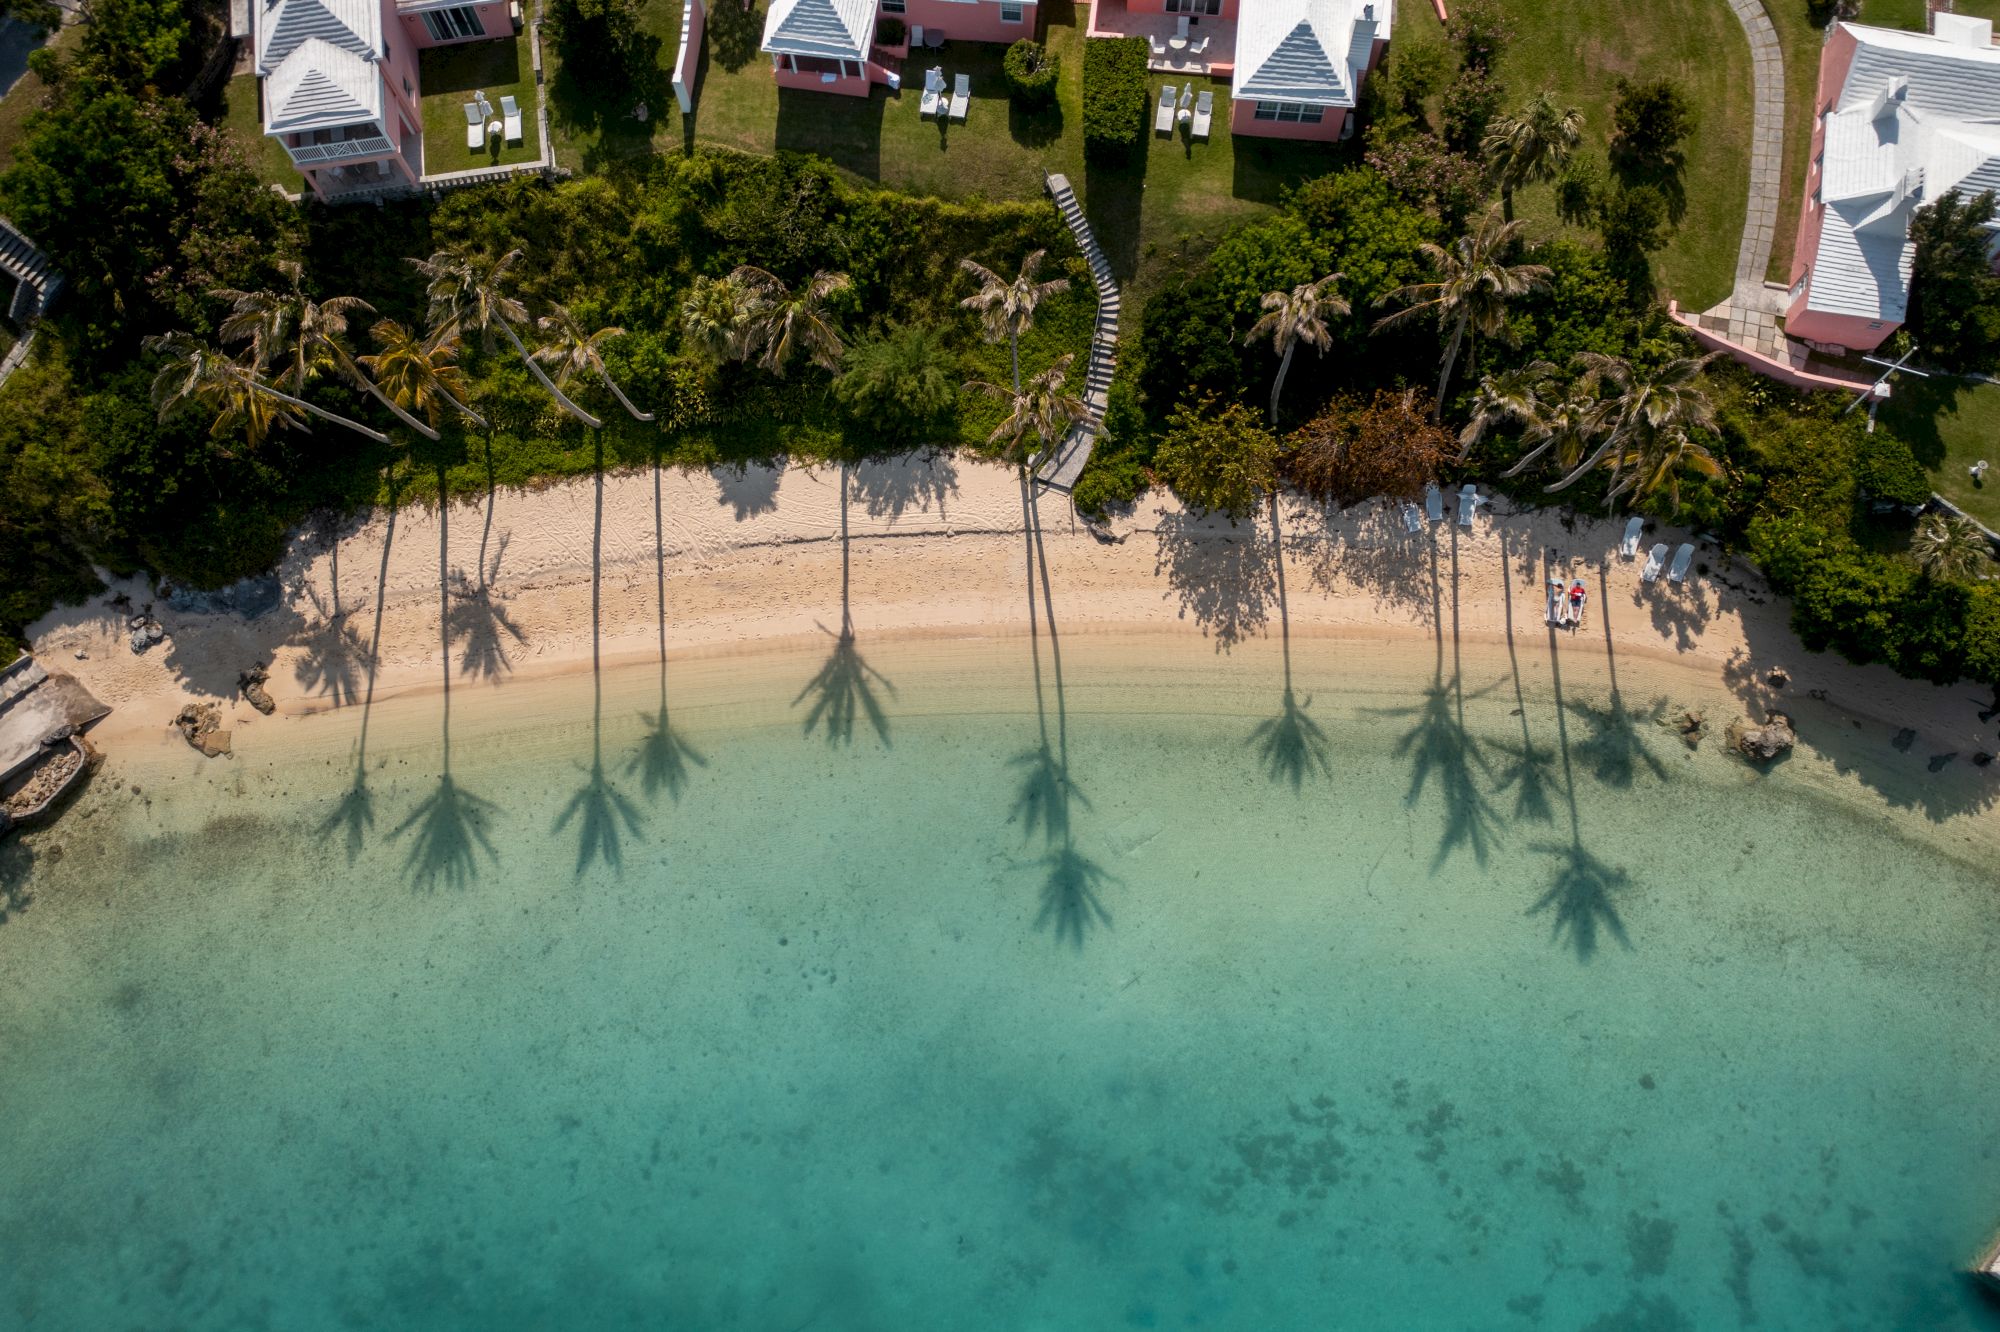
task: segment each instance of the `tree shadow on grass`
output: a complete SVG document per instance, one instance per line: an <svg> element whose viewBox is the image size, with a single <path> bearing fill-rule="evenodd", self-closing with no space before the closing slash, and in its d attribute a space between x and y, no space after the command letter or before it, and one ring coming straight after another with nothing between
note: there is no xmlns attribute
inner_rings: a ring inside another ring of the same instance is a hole
<svg viewBox="0 0 2000 1332"><path fill-rule="evenodd" d="M1227 651L1245 637L1263 632L1278 594L1271 545L1255 522L1246 528L1211 516L1198 518L1183 512L1162 513L1156 533L1159 544L1155 573L1165 572L1171 593L1179 595L1182 619L1191 615L1221 651Z"/></svg>
<svg viewBox="0 0 2000 1332"><path fill-rule="evenodd" d="M729 72L736 72L758 57L764 22L763 6L756 4L747 6L727 0L723 0L709 10L705 31L707 49L717 63Z"/></svg>
<svg viewBox="0 0 2000 1332"><path fill-rule="evenodd" d="M1116 279L1128 282L1137 272L1140 255L1141 220L1147 144L1135 149L1131 163L1104 163L1086 154L1082 184L1083 204L1091 230Z"/></svg>
<svg viewBox="0 0 2000 1332"><path fill-rule="evenodd" d="M1330 745L1321 727L1305 713L1312 700L1298 701L1293 685L1284 567L1284 541L1278 495L1274 492L1270 498L1273 562L1280 628L1283 675L1281 707L1277 715L1258 724L1250 737L1272 781L1288 783L1296 794L1308 775L1331 778Z"/></svg>
<svg viewBox="0 0 2000 1332"><path fill-rule="evenodd" d="M606 51L562 51L547 89L552 127L584 139L583 166L595 170L614 160L641 155L651 150L653 131L661 117L679 113L665 61L670 63L676 53L663 48L661 38L637 29L621 47ZM634 112L643 104L647 117L642 122Z"/></svg>
<svg viewBox="0 0 2000 1332"><path fill-rule="evenodd" d="M778 150L818 155L869 181L880 180L883 121L890 100L884 88L872 88L866 98L831 95L814 90L780 87L777 94L775 146ZM940 117L941 151L946 132Z"/></svg>

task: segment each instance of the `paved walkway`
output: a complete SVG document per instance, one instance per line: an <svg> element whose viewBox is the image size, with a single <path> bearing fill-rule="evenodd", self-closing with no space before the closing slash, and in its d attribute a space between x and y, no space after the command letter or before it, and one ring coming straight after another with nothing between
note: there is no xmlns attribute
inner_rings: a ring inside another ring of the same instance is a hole
<svg viewBox="0 0 2000 1332"><path fill-rule="evenodd" d="M1786 304L1785 292L1765 286L1782 194L1785 78L1783 55L1775 30L1759 0L1730 0L1731 8L1747 34L1753 57L1754 107L1748 204L1731 297L1701 314L1702 325L1740 345L1774 355L1783 353L1783 336L1776 319Z"/></svg>
<svg viewBox="0 0 2000 1332"><path fill-rule="evenodd" d="M1108 263L1098 245L1069 182L1061 173L1046 175L1046 186L1090 266L1098 297L1098 316L1092 338L1083 394L1086 414L1038 470L1039 481L1054 490L1071 491L1089 458L1104 415L1116 362L1120 296Z"/></svg>

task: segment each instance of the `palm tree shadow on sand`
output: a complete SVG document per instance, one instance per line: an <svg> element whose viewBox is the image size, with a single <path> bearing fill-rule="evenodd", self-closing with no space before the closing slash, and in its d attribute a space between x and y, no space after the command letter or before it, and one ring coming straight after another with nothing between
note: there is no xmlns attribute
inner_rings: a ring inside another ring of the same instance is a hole
<svg viewBox="0 0 2000 1332"><path fill-rule="evenodd" d="M1576 755L1600 784L1621 789L1631 788L1642 767L1658 780L1669 781L1669 770L1651 750L1644 737L1658 734L1671 705L1666 698L1658 698L1635 712L1626 706L1619 688L1609 613L1608 583L1602 565L1598 571L1599 601L1605 608L1599 619L1603 627L1610 683L1609 703L1600 707L1578 699L1569 704L1570 711L1589 725L1592 735L1575 746Z"/></svg>
<svg viewBox="0 0 2000 1332"><path fill-rule="evenodd" d="M1322 728L1306 714L1312 699L1298 700L1293 684L1284 565L1284 545L1278 498L1275 490L1270 497L1276 591L1283 667L1283 688L1280 713L1256 725L1248 742L1255 747L1271 781L1288 783L1295 793L1300 792L1307 776L1331 778L1330 744Z"/></svg>
<svg viewBox="0 0 2000 1332"><path fill-rule="evenodd" d="M482 851L488 863L498 865L498 854L484 826L499 814L496 805L461 788L451 772L450 702L451 698L450 584L447 571L449 501L442 459L438 463L440 540L439 547L441 670L443 688L441 706L441 769L437 788L391 833L394 839L414 830L415 837L405 862L405 871L414 887L425 891L441 885L455 889L468 888L477 877Z"/></svg>
<svg viewBox="0 0 2000 1332"><path fill-rule="evenodd" d="M793 700L794 707L811 700L802 728L808 736L823 726L829 743L851 744L856 721L865 717L884 746L889 744L889 721L875 690L877 686L894 698L894 685L868 664L858 649L851 614L850 591L850 545L848 515L848 464L841 463L840 498L842 576L841 585L841 628L837 635L820 627L834 638L834 646L822 667Z"/></svg>
<svg viewBox="0 0 2000 1332"><path fill-rule="evenodd" d="M315 629L294 640L302 650L294 666L294 678L304 690L329 700L334 707L345 707L357 701L374 672L373 649L362 641L349 617L358 607L336 609L325 602L314 587L308 585L305 592L313 608Z"/></svg>
<svg viewBox="0 0 2000 1332"><path fill-rule="evenodd" d="M690 767L705 767L708 760L676 731L671 722L668 701L668 664L666 642L662 475L657 451L654 460L654 493L658 619L659 703L657 712L640 714L648 727L626 768L627 776L638 775L644 795L650 800L663 791L676 802L691 776Z"/></svg>
<svg viewBox="0 0 2000 1332"><path fill-rule="evenodd" d="M461 569L453 569L449 578L448 641L463 645L460 656L460 676L496 680L514 669L508 654L509 642L516 646L526 644L525 632L512 620L504 600L497 596L494 587L511 534L504 532L498 537L490 564L482 562L476 582Z"/></svg>
<svg viewBox="0 0 2000 1332"><path fill-rule="evenodd" d="M355 768L349 787L320 826L320 836L341 835L349 864L355 862L375 822L373 795L367 784L367 745L382 631L387 572L399 513L398 505L401 483L392 464L387 477L389 504L375 599L374 634L359 659L365 664L365 683L361 696L362 711L355 751Z"/></svg>
<svg viewBox="0 0 2000 1332"><path fill-rule="evenodd" d="M578 837L578 850L573 872L579 879L594 861L602 861L615 872L622 867L621 825L625 834L637 836L641 824L637 808L610 781L603 762L602 737L601 613L601 544L603 520L603 465L601 435L599 431L595 474L592 561L592 611L593 751L585 782L566 804L553 825L556 833L576 824Z"/></svg>
<svg viewBox="0 0 2000 1332"><path fill-rule="evenodd" d="M1092 929L1111 926L1113 917L1103 901L1103 890L1121 881L1077 848L1074 838L1073 810L1091 806L1071 776L1067 743L1067 720L1060 652L1035 492L1024 470L1021 477L1031 650L1038 729L1037 743L1009 760L1009 766L1023 770L1010 819L1022 822L1024 839L1032 842L1039 836L1045 851L1038 862L1044 874L1035 928L1049 930L1056 942L1081 949ZM1047 624L1056 719L1052 737L1041 663L1041 624Z"/></svg>
<svg viewBox="0 0 2000 1332"><path fill-rule="evenodd" d="M1531 733L1514 635L1512 589L1505 528L1499 530L1500 570L1508 656L1516 704L1514 715L1519 719L1521 732L1520 742L1494 741L1492 746L1509 759L1496 776L1495 790L1513 790L1515 794L1514 821L1552 823L1555 817L1553 784L1557 753L1553 748L1537 743Z"/></svg>

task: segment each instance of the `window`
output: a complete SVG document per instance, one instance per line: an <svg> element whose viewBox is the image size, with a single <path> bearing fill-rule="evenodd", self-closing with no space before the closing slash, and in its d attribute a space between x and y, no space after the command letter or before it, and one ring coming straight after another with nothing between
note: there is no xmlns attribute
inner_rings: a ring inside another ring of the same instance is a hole
<svg viewBox="0 0 2000 1332"><path fill-rule="evenodd" d="M888 14L901 15L906 13L906 0L881 0L880 5L881 12Z"/></svg>
<svg viewBox="0 0 2000 1332"><path fill-rule="evenodd" d="M430 37L435 41L452 41L483 35L483 28L474 10L468 6L422 11L422 17Z"/></svg>
<svg viewBox="0 0 2000 1332"><path fill-rule="evenodd" d="M1165 12L1177 14L1206 15L1219 15L1221 7L1221 0L1165 0Z"/></svg>
<svg viewBox="0 0 2000 1332"><path fill-rule="evenodd" d="M1024 22L1024 5L1017 3L1001 3L1000 8L1000 19L1003 23L1016 24Z"/></svg>
<svg viewBox="0 0 2000 1332"><path fill-rule="evenodd" d="M1259 101L1255 105L1253 116L1255 120L1288 123L1318 124L1322 121L1323 107L1296 103Z"/></svg>

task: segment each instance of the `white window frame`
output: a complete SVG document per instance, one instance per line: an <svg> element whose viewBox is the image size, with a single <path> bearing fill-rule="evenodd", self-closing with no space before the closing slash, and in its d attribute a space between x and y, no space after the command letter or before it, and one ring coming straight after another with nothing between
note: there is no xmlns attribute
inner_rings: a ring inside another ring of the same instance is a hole
<svg viewBox="0 0 2000 1332"><path fill-rule="evenodd" d="M900 16L905 14L907 9L906 0L880 0L880 9L883 14L895 15Z"/></svg>
<svg viewBox="0 0 2000 1332"><path fill-rule="evenodd" d="M1323 122L1324 108L1318 105L1260 100L1255 103L1253 111L1253 120L1277 123L1318 124Z"/></svg>
<svg viewBox="0 0 2000 1332"><path fill-rule="evenodd" d="M431 40L440 42L465 40L484 36L483 26L473 5L454 5L421 11L421 15Z"/></svg>
<svg viewBox="0 0 2000 1332"><path fill-rule="evenodd" d="M1003 0L999 7L1000 21L1009 24L1018 24L1025 21L1025 0Z"/></svg>

